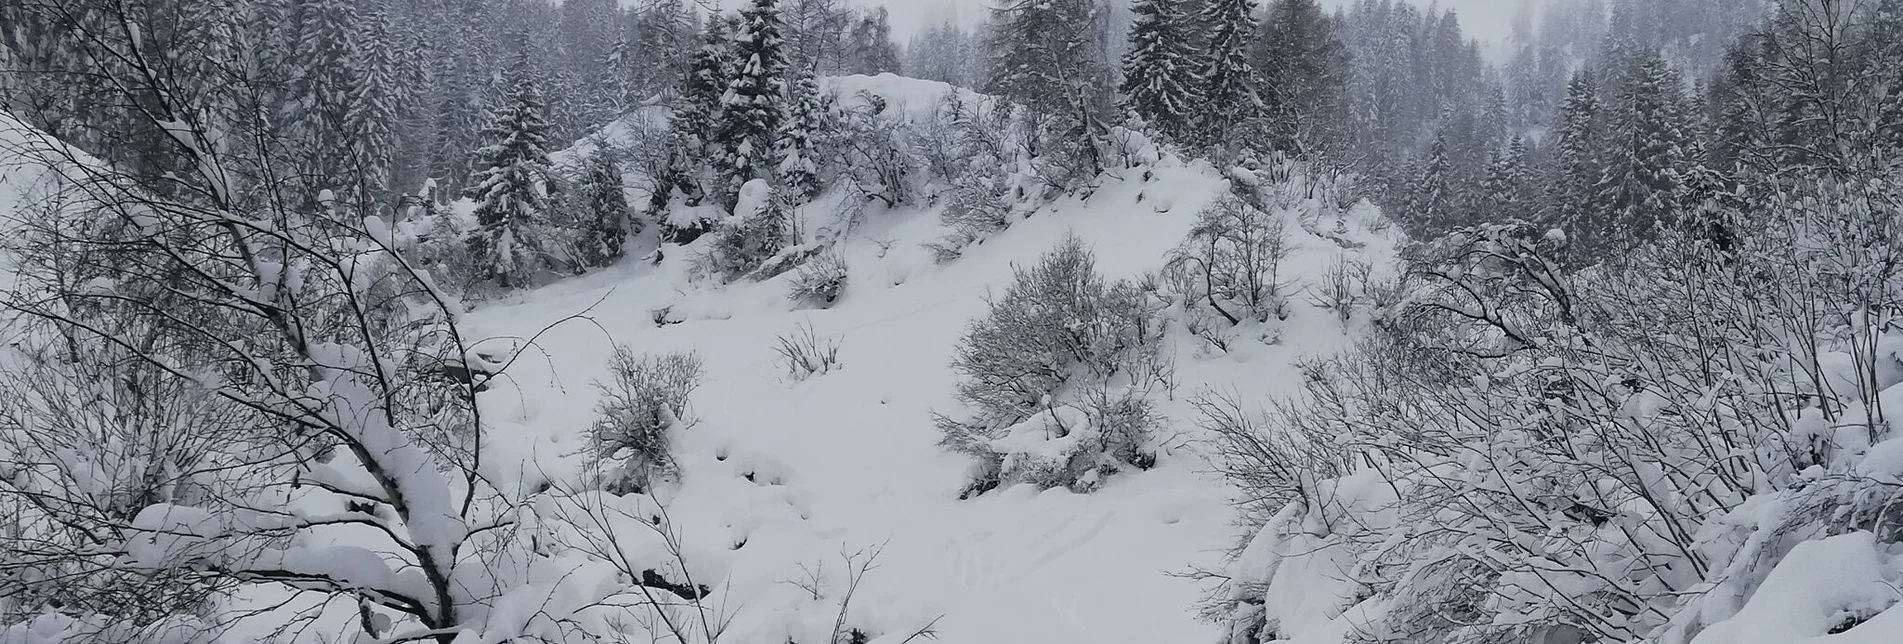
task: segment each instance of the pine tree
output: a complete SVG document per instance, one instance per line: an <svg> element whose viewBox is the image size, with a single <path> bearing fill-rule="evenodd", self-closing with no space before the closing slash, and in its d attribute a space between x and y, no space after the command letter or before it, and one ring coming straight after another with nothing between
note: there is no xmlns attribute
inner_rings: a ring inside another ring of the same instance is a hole
<svg viewBox="0 0 1903 644"><path fill-rule="evenodd" d="M777 167L780 184L786 197L795 200L804 200L815 196L821 187L815 140L826 128L826 106L816 79L810 73L798 72L790 85L788 103L790 110L782 125L777 144L779 163Z"/></svg>
<svg viewBox="0 0 1903 644"><path fill-rule="evenodd" d="M1459 200L1454 187L1453 168L1448 153L1448 145L1445 136L1435 139L1422 160L1408 190L1407 205L1401 219L1414 232L1436 235L1458 225L1456 210Z"/></svg>
<svg viewBox="0 0 1903 644"><path fill-rule="evenodd" d="M1202 142L1213 144L1238 136L1237 128L1262 116L1265 106L1257 90L1260 79L1249 60L1248 52L1255 35L1254 3L1250 0L1207 0L1200 15L1202 26L1209 34L1201 77L1203 86L1198 96L1203 108L1198 120Z"/></svg>
<svg viewBox="0 0 1903 644"><path fill-rule="evenodd" d="M738 65L721 99L722 115L716 127L718 147L714 152L716 190L730 206L742 185L753 179L768 176L772 169L769 163L785 112L785 63L781 33L781 20L776 0L753 0L741 13L741 29L733 40L733 59Z"/></svg>
<svg viewBox="0 0 1903 644"><path fill-rule="evenodd" d="M484 272L480 279L506 289L526 286L547 266L541 237L553 195L550 162L547 155L550 143L545 103L529 67L528 55L524 50L508 72L509 92L482 135L488 144L477 152L477 170L466 196L476 202L475 213L479 227L468 239L475 266Z"/></svg>
<svg viewBox="0 0 1903 644"><path fill-rule="evenodd" d="M1642 240L1660 225L1673 221L1678 195L1686 170L1689 129L1683 109L1682 82L1678 72L1660 56L1654 54L1637 57L1625 74L1617 105L1610 116L1612 138L1604 153L1603 172L1595 189L1593 204L1611 218L1610 235L1630 236L1626 241Z"/></svg>
<svg viewBox="0 0 1903 644"><path fill-rule="evenodd" d="M988 45L990 70L986 91L1026 107L1045 127L1027 142L1034 154L1053 164L1053 177L1046 178L1055 185L1069 187L1097 174L1102 169L1096 146L1106 128L1103 120L1114 110L1112 72L1106 49L1108 35L1105 9L1098 0L1013 0L994 9Z"/></svg>
<svg viewBox="0 0 1903 644"><path fill-rule="evenodd" d="M1177 0L1139 0L1134 7L1135 22L1129 36L1130 50L1124 57L1124 80L1122 86L1125 108L1143 120L1169 140L1183 142L1191 135L1192 117L1198 104L1195 92L1201 81L1196 75L1196 52L1191 39L1193 25Z"/></svg>
<svg viewBox="0 0 1903 644"><path fill-rule="evenodd" d="M1599 89L1590 70L1581 70L1570 81L1566 97L1559 111L1551 168L1546 183L1548 190L1545 223L1574 236L1591 223L1592 186L1599 180L1601 148Z"/></svg>
<svg viewBox="0 0 1903 644"><path fill-rule="evenodd" d="M1345 117L1344 90L1350 70L1345 48L1336 33L1336 27L1314 0L1275 0L1269 9L1255 53L1254 66L1261 71L1271 144L1278 149L1297 151L1332 143Z"/></svg>
<svg viewBox="0 0 1903 644"><path fill-rule="evenodd" d="M396 147L397 104L399 100L391 20L385 0L367 2L362 18L361 44L354 50L352 61L355 83L347 117L348 140L365 195L377 203L383 201L391 191L392 165Z"/></svg>
<svg viewBox="0 0 1903 644"><path fill-rule="evenodd" d="M640 233L639 222L631 219L625 194L621 170L612 151L604 145L598 145L588 158L578 189L584 218L580 242L577 255L585 267L603 267L612 265L624 257L627 236Z"/></svg>
<svg viewBox="0 0 1903 644"><path fill-rule="evenodd" d="M900 72L900 63L896 45L892 42L888 11L885 7L877 7L861 17L852 29L847 47L846 73L873 75L889 72Z"/></svg>

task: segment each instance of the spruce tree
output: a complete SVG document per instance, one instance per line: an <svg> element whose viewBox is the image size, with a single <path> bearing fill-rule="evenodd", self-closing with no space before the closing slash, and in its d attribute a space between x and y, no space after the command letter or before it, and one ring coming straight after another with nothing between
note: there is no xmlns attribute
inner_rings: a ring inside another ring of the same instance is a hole
<svg viewBox="0 0 1903 644"><path fill-rule="evenodd" d="M697 159L710 150L714 140L712 133L723 113L722 98L726 91L729 76L734 66L732 44L725 21L716 16L708 21L702 36L700 47L693 56L688 70L680 85L678 105L671 115L671 127L677 138L677 144L686 148L685 154Z"/></svg>
<svg viewBox="0 0 1903 644"><path fill-rule="evenodd" d="M528 54L524 51L508 71L509 91L482 135L487 144L476 153L476 172L466 196L476 203L475 213L479 227L467 241L473 263L482 273L476 278L504 289L525 287L547 266L542 236L553 195L549 152L549 127L543 97L529 69Z"/></svg>
<svg viewBox="0 0 1903 644"><path fill-rule="evenodd" d="M717 125L718 146L714 153L716 191L730 206L740 187L750 180L768 176L772 169L769 161L785 114L785 63L781 33L782 24L776 0L753 0L741 13L741 29L733 40L733 59L738 66L721 99L722 115Z"/></svg>
<svg viewBox="0 0 1903 644"><path fill-rule="evenodd" d="M787 198L795 200L809 199L817 194L821 187L815 139L826 129L826 106L817 81L810 73L798 72L790 84L788 103L790 110L782 124L777 144L778 162L777 170L782 190Z"/></svg>
<svg viewBox="0 0 1903 644"><path fill-rule="evenodd" d="M358 95L360 65L354 64L359 44L353 40L360 23L354 4L348 0L299 0L290 12L289 36L288 85L283 109L293 137L295 159L312 185L305 187L313 199L320 189L339 189L337 182L353 159L350 121L353 101Z"/></svg>
<svg viewBox="0 0 1903 644"><path fill-rule="evenodd" d="M892 41L888 10L884 7L877 7L863 15L852 28L847 46L847 73L871 75L890 72L896 73L901 70L897 47Z"/></svg>
<svg viewBox="0 0 1903 644"><path fill-rule="evenodd" d="M1513 136L1507 146L1494 150L1482 186L1480 207L1484 209L1487 221L1501 221L1513 219L1531 219L1535 216L1530 211L1539 206L1530 197L1531 178L1528 174L1528 148L1523 137Z"/></svg>
<svg viewBox="0 0 1903 644"><path fill-rule="evenodd" d="M364 196L378 202L384 200L391 191L392 165L396 146L397 104L399 100L391 20L385 0L374 0L365 4L359 45L352 53L354 85L346 122L349 142Z"/></svg>
<svg viewBox="0 0 1903 644"><path fill-rule="evenodd" d="M1561 229L1569 235L1580 234L1581 229L1592 225L1592 188L1599 179L1601 148L1599 88L1590 70L1580 70L1570 81L1565 99L1560 108L1549 174L1546 182L1548 193L1544 224Z"/></svg>
<svg viewBox="0 0 1903 644"><path fill-rule="evenodd" d="M577 257L586 267L603 267L612 265L624 257L627 236L640 233L639 223L629 218L629 209L625 194L621 170L612 151L606 145L598 145L588 158L577 190L584 217Z"/></svg>
<svg viewBox="0 0 1903 644"><path fill-rule="evenodd" d="M1625 74L1615 110L1610 114L1611 138L1605 152L1602 175L1595 189L1593 205L1610 217L1610 228L1601 227L1597 230L1621 237L1628 242L1644 238L1660 225L1673 220L1680 187L1687 170L1688 125L1683 109L1681 76L1661 57L1654 54L1637 57Z"/></svg>
<svg viewBox="0 0 1903 644"><path fill-rule="evenodd" d="M1104 120L1114 109L1112 71L1105 47L1108 38L1106 10L1098 0L1012 0L994 9L989 42L989 77L984 89L1026 107L1044 127L1027 142L1034 155L1052 165L1046 179L1058 186L1070 187L1101 171L1096 145L1105 129Z"/></svg>
<svg viewBox="0 0 1903 644"><path fill-rule="evenodd" d="M1314 0L1275 0L1270 6L1255 53L1255 68L1260 70L1271 144L1278 149L1296 151L1332 143L1345 117L1344 91L1350 68L1345 49L1336 32L1336 27Z"/></svg>
<svg viewBox="0 0 1903 644"><path fill-rule="evenodd" d="M1237 128L1262 116L1265 105L1256 89L1260 79L1249 59L1249 50L1255 35L1254 3L1250 0L1207 0L1201 13L1201 26L1209 33L1201 79L1203 86L1199 93L1202 109L1198 122L1204 144L1215 144L1239 135Z"/></svg>
<svg viewBox="0 0 1903 644"><path fill-rule="evenodd" d="M1200 84L1196 68L1196 51L1191 40L1194 27L1177 0L1140 0L1134 5L1135 21L1129 36L1130 49L1123 59L1124 79L1122 87L1125 108L1143 120L1170 141L1184 142L1192 135L1192 118L1198 104L1195 92Z"/></svg>
<svg viewBox="0 0 1903 644"><path fill-rule="evenodd" d="M1400 219L1415 233L1436 236L1458 225L1455 210L1459 200L1454 187L1453 167L1448 152L1446 136L1436 138L1421 161L1408 189L1406 210Z"/></svg>

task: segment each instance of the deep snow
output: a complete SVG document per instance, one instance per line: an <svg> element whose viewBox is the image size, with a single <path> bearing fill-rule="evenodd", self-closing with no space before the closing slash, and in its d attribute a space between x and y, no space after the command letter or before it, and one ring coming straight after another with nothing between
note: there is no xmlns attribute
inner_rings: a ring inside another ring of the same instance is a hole
<svg viewBox="0 0 1903 644"><path fill-rule="evenodd" d="M1241 389L1248 399L1294 391L1293 360L1340 347L1346 337L1339 323L1297 295L1294 315L1279 324L1279 343L1241 342L1225 354L1178 330L1166 350L1174 354L1180 384L1164 406L1171 449L1153 471L1118 478L1093 495L1018 486L960 502L967 461L939 448L931 413L955 411L952 350L969 321L987 312L986 295L1008 284L1014 266L1032 262L1071 233L1094 249L1100 270L1113 279L1157 270L1194 223L1195 214L1228 183L1207 165L1164 160L1147 179L1142 170L1126 170L1083 198L1060 199L942 266L923 245L945 234L933 208L869 209L839 247L851 272L845 297L829 310L793 310L782 279L718 287L693 283L686 273L695 249L667 247L659 267L631 257L624 265L478 308L465 322L476 337L495 336L521 356L484 400L485 414L525 464L513 475L530 485L545 476L566 482L583 478L582 437L611 345L620 343L642 352L697 350L705 359L707 378L691 399L693 424L680 439L684 474L678 491L660 493L701 558L689 562L723 576L738 628L775 630L799 619L798 590L777 582L804 577L799 565L821 562L843 583L842 553L883 545L878 563L853 600L853 615L879 634L907 632L939 615L940 640L952 644L1144 643L1210 642L1216 629L1196 619L1194 606L1205 587L1180 573L1217 565L1236 535L1226 486L1210 471L1186 399L1206 388ZM1340 253L1368 254L1377 261L1392 250L1384 234L1367 231L1375 213L1361 208L1347 217L1354 237L1378 242L1353 250L1290 226L1299 247L1291 261L1295 277L1313 282ZM805 324L842 342L841 369L803 381L787 377L773 349L777 338ZM843 96L869 89L908 111L931 107L945 85L887 75L829 80ZM653 312L664 307L678 324L656 326Z"/></svg>
<svg viewBox="0 0 1903 644"><path fill-rule="evenodd" d="M1208 642L1215 631L1193 618L1200 584L1173 575L1196 565L1213 566L1234 537L1225 486L1206 469L1184 399L1204 386L1243 386L1268 392L1292 384L1288 366L1295 357L1339 345L1342 333L1324 313L1301 306L1278 346L1252 345L1228 354L1206 355L1187 337L1172 343L1182 381L1168 410L1176 447L1156 470L1118 479L1094 495L1016 487L960 502L966 460L937 448L931 412L956 409L948 361L966 322L986 312L986 293L1009 282L1012 265L1031 262L1070 232L1089 243L1109 277L1126 277L1157 269L1222 183L1207 167L1160 167L1154 180L1112 180L1087 200L1061 202L971 249L954 264L935 266L923 245L941 231L932 212L876 212L843 246L852 277L844 300L828 311L790 311L780 281L684 293L675 258L662 267L626 266L547 288L473 313L467 323L480 336L540 336L485 402L519 453L554 476L576 476L579 433L591 420L592 388L612 342L650 353L688 348L704 355L708 378L691 400L697 424L684 433L687 477L675 505L718 504L719 530L686 528L688 540L722 544L748 540L731 558L733 589L799 576L798 564L838 558L839 550L884 544L883 555L854 600L892 631L941 613L942 641L953 643ZM785 376L771 347L803 322L842 341L841 369L800 383ZM697 476L740 476L750 471L771 490L746 499L725 498ZM1330 242L1309 237L1298 260L1314 276L1332 255ZM656 328L651 311L668 306L687 321Z"/></svg>

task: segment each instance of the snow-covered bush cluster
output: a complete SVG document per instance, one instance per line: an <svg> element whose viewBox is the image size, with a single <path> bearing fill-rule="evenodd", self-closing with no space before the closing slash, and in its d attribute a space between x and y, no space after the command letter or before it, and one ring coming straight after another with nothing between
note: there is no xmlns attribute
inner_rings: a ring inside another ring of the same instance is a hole
<svg viewBox="0 0 1903 644"><path fill-rule="evenodd" d="M1097 271L1093 254L1076 237L1069 237L1032 266L1017 269L1008 290L990 302L990 315L971 323L951 366L963 378L956 393L966 409L961 415L940 415L941 444L976 459L967 496L1003 485L1027 483L1045 488L1065 486L1080 490L1092 490L1115 472L1149 467L1156 457L1152 434L1157 420L1148 395L1168 385L1171 363L1160 349L1161 329L1156 298L1142 284L1126 281L1107 282Z"/></svg>
<svg viewBox="0 0 1903 644"><path fill-rule="evenodd" d="M789 285L788 298L797 304L822 308L835 304L844 293L848 284L849 276L846 262L836 251L817 255L796 269Z"/></svg>
<svg viewBox="0 0 1903 644"><path fill-rule="evenodd" d="M609 380L594 383L601 394L595 408L597 418L588 431L591 452L604 489L615 493L646 490L654 479L672 476L676 470L672 455L673 438L687 423L689 397L702 380L702 359L694 353L637 354L625 346L616 346L608 360Z"/></svg>
<svg viewBox="0 0 1903 644"><path fill-rule="evenodd" d="M1235 195L1223 195L1204 209L1183 245L1172 255L1168 267L1168 283L1173 295L1188 303L1192 315L1216 314L1225 325L1258 324L1289 317L1289 301L1295 286L1282 267L1294 249L1283 213L1256 208Z"/></svg>
<svg viewBox="0 0 1903 644"><path fill-rule="evenodd" d="M1667 230L1638 251L1576 274L1560 269L1564 237L1520 224L1487 225L1462 230L1411 251L1399 288L1405 298L1380 312L1376 327L1352 352L1308 369L1302 394L1262 416L1213 405L1208 418L1226 428L1228 465L1269 521L1241 553L1219 606L1239 641L1265 641L1345 628L1345 641L1746 641L1701 633L1738 613L1769 576L1800 574L1777 565L1801 541L1849 534L1873 557L1899 533L1888 509L1903 500L1894 473L1903 395L1903 240L1895 191L1881 183L1766 190L1756 210L1726 212L1734 233L1718 244L1703 229ZM1842 594L1845 603L1773 607L1820 627L1807 636L1852 629L1897 601L1893 591ZM1318 586L1329 590L1323 618L1313 611Z"/></svg>

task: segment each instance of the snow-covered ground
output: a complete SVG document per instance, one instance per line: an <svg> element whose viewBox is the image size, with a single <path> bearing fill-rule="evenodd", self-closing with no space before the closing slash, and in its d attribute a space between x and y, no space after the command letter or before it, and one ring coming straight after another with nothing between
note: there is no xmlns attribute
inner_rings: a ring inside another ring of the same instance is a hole
<svg viewBox="0 0 1903 644"><path fill-rule="evenodd" d="M947 644L1200 643L1215 639L1217 626L1198 621L1195 606L1206 586L1181 574L1218 565L1237 534L1226 485L1211 470L1187 399L1206 389L1236 389L1252 399L1294 389L1293 361L1342 346L1346 336L1337 320L1297 296L1292 317L1222 353L1178 328L1168 341L1179 383L1164 405L1166 448L1154 470L1115 478L1093 495L1019 486L959 501L969 460L938 447L932 413L957 411L950 359L967 323L987 312L987 295L1008 285L1014 266L1027 265L1072 233L1089 245L1107 277L1136 277L1160 268L1208 201L1227 189L1227 179L1207 166L1166 159L1151 169L1122 171L1085 197L1060 199L942 265L925 245L946 233L934 208L869 209L840 243L851 277L843 299L827 310L799 310L786 298L787 278L717 287L688 277L696 248L667 247L659 266L632 256L623 265L476 308L463 323L491 349L515 349L513 364L480 400L490 424L487 473L503 485L576 484L586 479L585 435L613 344L640 352L696 351L705 359L705 380L692 397L691 422L677 445L683 480L657 493L681 539L690 577L713 588L715 604L733 622L723 642L823 642L847 593L851 565L877 550L874 566L850 596L849 625L889 644L930 623ZM1291 225L1299 248L1290 262L1294 279L1313 281L1343 252L1378 258L1391 251L1370 209L1346 217L1354 236L1378 242L1352 250ZM841 342L840 369L802 381L787 377L774 350L778 338L805 326ZM946 86L888 75L829 80L842 95L870 90L910 113L927 114ZM0 207L13 216L37 167L0 166ZM640 565L674 570L649 546L627 543ZM9 121L10 145L30 139L29 131ZM664 307L678 323L656 326L654 311Z"/></svg>
<svg viewBox="0 0 1903 644"><path fill-rule="evenodd" d="M1094 495L1018 486L959 501L968 460L938 447L932 413L956 411L951 357L966 324L987 312L987 295L1008 285L1014 267L1034 262L1070 233L1087 242L1107 277L1135 277L1159 269L1208 201L1227 189L1227 180L1205 165L1164 160L1147 179L1136 169L1108 179L1086 198L1060 200L940 266L925 245L945 234L933 208L870 209L840 246L851 276L844 298L828 310L796 310L786 297L786 278L720 287L691 285L687 273L695 248L666 247L659 267L632 258L620 266L478 308L466 322L473 334L520 350L504 381L485 394L486 415L522 461L523 483L583 478L583 436L612 345L623 344L638 352L698 351L708 376L691 399L693 424L681 437L683 479L678 491L661 493L697 557L688 557L695 578L725 578L715 591L736 615L736 630L799 633L806 594L791 584L823 562L833 584L844 584L846 553L882 547L876 566L853 597L852 618L879 634L908 632L942 615L935 628L948 644L1211 642L1216 627L1197 621L1194 607L1204 587L1180 573L1216 565L1236 537L1225 484L1210 471L1187 399L1207 388L1241 389L1250 399L1294 390L1293 360L1342 346L1340 322L1297 297L1294 314L1266 341L1239 342L1225 354L1181 331L1170 337L1179 384L1164 406L1169 449L1155 470L1116 479ZM803 325L841 342L840 369L801 382L785 374L773 347ZM1348 218L1355 236L1378 242L1356 250L1297 230L1293 276L1312 282L1341 254L1390 253L1384 235L1366 231L1375 213L1359 209ZM947 86L888 75L828 80L843 96L870 90L907 110L929 110ZM664 307L675 324L656 326L654 312Z"/></svg>
<svg viewBox="0 0 1903 644"><path fill-rule="evenodd" d="M1175 574L1216 563L1234 537L1225 486L1208 471L1185 399L1208 385L1271 392L1292 385L1291 360L1340 345L1341 328L1323 313L1300 306L1277 345L1247 343L1232 353L1211 355L1186 336L1173 341L1181 383L1167 410L1176 446L1155 470L1115 480L1095 495L1018 487L959 501L967 461L938 447L931 413L956 409L949 360L966 323L986 311L986 294L1007 284L1013 266L1032 262L1071 232L1090 244L1107 276L1130 277L1158 269L1223 182L1205 167L1169 163L1151 179L1112 180L1086 200L1062 201L969 250L958 262L936 266L924 244L943 233L931 211L872 213L843 246L852 279L840 304L828 310L791 311L781 280L697 292L683 285L674 249L663 266L630 265L545 288L475 312L468 323L479 336L539 337L487 399L487 412L537 475L576 476L581 442L611 343L647 352L694 350L706 359L707 379L691 400L696 424L685 432L682 490L673 505L697 516L682 520L686 539L711 548L746 541L727 557L734 592L801 577L800 564L823 562L843 576L841 552L882 545L882 554L853 601L881 629L896 631L943 614L937 628L949 643L1208 642L1215 631L1193 618L1200 586ZM804 324L842 341L840 370L801 382L790 380L777 363L776 338ZM1303 276L1317 276L1339 248L1310 236L1295 260ZM760 490L742 495L712 478L740 479L749 473ZM668 306L682 323L656 327L651 311ZM761 609L741 600L736 612Z"/></svg>

